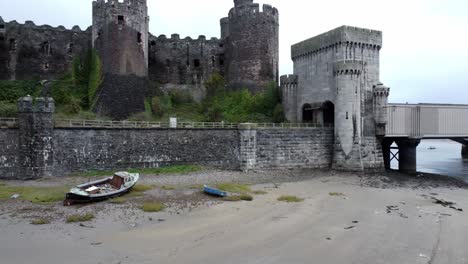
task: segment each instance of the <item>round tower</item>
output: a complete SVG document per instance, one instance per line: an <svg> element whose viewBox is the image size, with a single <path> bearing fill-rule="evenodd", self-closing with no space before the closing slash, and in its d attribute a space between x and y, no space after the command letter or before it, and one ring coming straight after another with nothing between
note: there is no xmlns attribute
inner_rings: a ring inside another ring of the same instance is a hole
<svg viewBox="0 0 468 264"><path fill-rule="evenodd" d="M93 20L92 43L101 61L104 77L98 96L94 110L100 115L109 116L115 119L124 119L133 113L144 111L144 96L146 88L148 75L148 48L149 20L146 0L125 0L121 2L114 0L95 0L93 4Z"/></svg>
<svg viewBox="0 0 468 264"><path fill-rule="evenodd" d="M298 75L283 75L280 79L280 83L283 109L286 119L291 122L297 122L297 114L296 116L297 108L297 99L298 79Z"/></svg>
<svg viewBox="0 0 468 264"><path fill-rule="evenodd" d="M386 132L386 126L388 123L388 99L390 88L386 87L381 83L379 83L373 87L374 95L374 116L376 128L376 136L384 136Z"/></svg>
<svg viewBox="0 0 468 264"><path fill-rule="evenodd" d="M363 170L360 151L361 131L361 77L363 66L362 61L339 61L334 64L334 78L336 90L335 113L335 145L333 166L338 169L353 170Z"/></svg>
<svg viewBox="0 0 468 264"><path fill-rule="evenodd" d="M278 84L279 40L279 19L278 10L269 5L263 5L263 9L260 10L259 4L253 3L253 0L234 0L235 7L229 11L229 17L221 20L222 36L224 40L226 61L225 66L226 80L229 87L234 88L247 88L253 92L259 92L264 90L270 82L274 81Z"/></svg>

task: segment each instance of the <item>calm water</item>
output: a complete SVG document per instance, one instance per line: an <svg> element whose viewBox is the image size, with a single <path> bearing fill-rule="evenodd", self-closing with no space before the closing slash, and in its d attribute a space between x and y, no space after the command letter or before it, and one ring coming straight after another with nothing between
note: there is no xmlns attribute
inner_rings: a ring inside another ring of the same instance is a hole
<svg viewBox="0 0 468 264"><path fill-rule="evenodd" d="M417 150L418 151L417 156L418 171L432 173L447 175L462 178L468 181L468 159L463 159L461 156L461 144L448 140L422 140ZM392 160L392 168L398 168L398 163ZM434 150L428 150L432 146L437 148Z"/></svg>

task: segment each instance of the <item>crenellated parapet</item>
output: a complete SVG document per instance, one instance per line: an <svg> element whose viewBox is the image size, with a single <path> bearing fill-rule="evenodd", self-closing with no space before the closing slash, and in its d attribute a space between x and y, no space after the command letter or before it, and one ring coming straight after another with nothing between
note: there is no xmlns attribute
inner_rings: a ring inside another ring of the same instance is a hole
<svg viewBox="0 0 468 264"><path fill-rule="evenodd" d="M296 75L290 74L292 75L282 75L280 78L280 82L281 86L285 85L289 85L293 86L298 84L298 76Z"/></svg>
<svg viewBox="0 0 468 264"><path fill-rule="evenodd" d="M55 102L53 98L47 97L46 98L42 97L34 98L34 99L30 96L25 96L27 97L22 97L18 99L18 113L54 113L55 111Z"/></svg>
<svg viewBox="0 0 468 264"><path fill-rule="evenodd" d="M201 42L212 43L221 43L221 40L215 37L212 37L208 39L205 35L201 35L197 38L193 38L189 36L185 37L186 38L181 38L179 34L172 34L170 38L169 38L164 34L160 34L162 35L156 36L150 35L149 40L152 46L156 45L158 42L165 43L184 42L197 43L195 42L203 43Z"/></svg>
<svg viewBox="0 0 468 264"><path fill-rule="evenodd" d="M338 28L317 36L293 45L291 51L291 55L292 59L313 54L324 52L331 50L336 50L342 48L353 49L380 50L382 46L382 32L374 30L360 28L347 26L343 26Z"/></svg>
<svg viewBox="0 0 468 264"><path fill-rule="evenodd" d="M255 17L270 18L272 22L278 23L279 19L279 14L278 10L270 5L266 4L262 5L262 10L260 10L260 5L257 3L251 3L254 1L246 1L246 3L239 5L235 5L235 7L230 10L229 15L229 19L233 19L241 17Z"/></svg>
<svg viewBox="0 0 468 264"><path fill-rule="evenodd" d="M0 18L0 29L9 30L13 30L17 28L21 28L33 30L54 31L63 32L72 31L78 33L90 33L92 29L93 28L89 27L85 30L83 30L77 25L74 26L70 29L68 29L62 25L56 26L51 26L46 24L42 25L36 25L34 21L28 20L24 22L26 23L19 23L15 20L13 20L9 22L5 22ZM1 28L1 25L5 26L3 27L5 28Z"/></svg>

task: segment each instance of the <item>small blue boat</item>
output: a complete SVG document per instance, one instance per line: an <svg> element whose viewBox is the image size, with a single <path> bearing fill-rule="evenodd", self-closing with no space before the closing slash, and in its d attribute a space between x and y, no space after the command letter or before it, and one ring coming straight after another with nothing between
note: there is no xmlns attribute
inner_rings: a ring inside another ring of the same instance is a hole
<svg viewBox="0 0 468 264"><path fill-rule="evenodd" d="M204 185L204 190L203 188L204 193L214 196L221 197L226 197L227 195L227 193L217 189L209 187L210 186Z"/></svg>

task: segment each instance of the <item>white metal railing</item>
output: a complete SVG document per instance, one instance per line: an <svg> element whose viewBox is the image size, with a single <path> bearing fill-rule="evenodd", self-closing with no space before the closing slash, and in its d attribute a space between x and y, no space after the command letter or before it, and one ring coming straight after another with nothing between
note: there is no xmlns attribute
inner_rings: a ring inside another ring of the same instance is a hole
<svg viewBox="0 0 468 264"><path fill-rule="evenodd" d="M15 118L0 118L0 128L13 128L17 127L17 119Z"/></svg>
<svg viewBox="0 0 468 264"><path fill-rule="evenodd" d="M215 122L176 122L178 123L163 122L130 121L115 121L93 120L76 120L72 119L68 120L62 119L57 119L55 122L55 128L139 128L143 129L154 128L164 128L185 129L189 128L198 129L233 129L238 128L239 124L237 123ZM256 127L263 129L275 129L306 128L334 127L330 124L295 123L255 123Z"/></svg>

